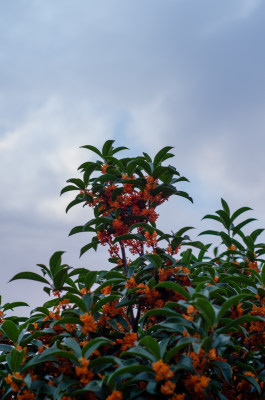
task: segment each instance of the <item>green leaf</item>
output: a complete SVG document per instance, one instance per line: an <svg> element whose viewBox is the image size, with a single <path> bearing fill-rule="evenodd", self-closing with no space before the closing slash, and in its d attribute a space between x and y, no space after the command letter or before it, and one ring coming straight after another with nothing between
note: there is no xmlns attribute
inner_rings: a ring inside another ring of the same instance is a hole
<svg viewBox="0 0 265 400"><path fill-rule="evenodd" d="M104 144L102 148L102 156L105 157L109 155L112 155L112 146L115 141L116 140L107 140Z"/></svg>
<svg viewBox="0 0 265 400"><path fill-rule="evenodd" d="M170 146L165 146L167 147L162 148L156 155L154 158L154 166L156 167L164 160L164 156L172 149L174 148Z"/></svg>
<svg viewBox="0 0 265 400"><path fill-rule="evenodd" d="M255 241L260 234L265 230L263 229L257 229L253 231L249 236L251 237L254 242L255 242Z"/></svg>
<svg viewBox="0 0 265 400"><path fill-rule="evenodd" d="M152 168L148 162L146 162L143 158L137 157L135 160L139 166L143 168L145 172L149 175L152 175Z"/></svg>
<svg viewBox="0 0 265 400"><path fill-rule="evenodd" d="M22 363L25 353L25 351L24 350L18 351L17 349L13 348L7 357L7 361L8 365L12 372L17 372Z"/></svg>
<svg viewBox="0 0 265 400"><path fill-rule="evenodd" d="M111 196L111 200L113 201L117 200L115 199L124 192L124 188L123 187L119 187L117 188L116 188L112 191Z"/></svg>
<svg viewBox="0 0 265 400"><path fill-rule="evenodd" d="M178 237L181 236L186 232L189 230L194 229L194 227L187 226L189 227L184 227L178 230L178 231L173 235Z"/></svg>
<svg viewBox="0 0 265 400"><path fill-rule="evenodd" d="M105 156L105 160L108 162L112 162L114 164L118 167L120 171L125 172L126 172L126 169L122 162L118 159L112 156Z"/></svg>
<svg viewBox="0 0 265 400"><path fill-rule="evenodd" d="M198 234L200 235L197 236L204 235L211 235L220 236L220 232L212 230L208 230L204 231Z"/></svg>
<svg viewBox="0 0 265 400"><path fill-rule="evenodd" d="M82 146L79 148L84 148L88 149L92 151L101 157L102 157L102 155L100 151L95 147L91 145L84 145L86 146Z"/></svg>
<svg viewBox="0 0 265 400"><path fill-rule="evenodd" d="M72 185L67 185L69 186L65 186L62 190L61 189L60 196L64 193L69 192L67 191L77 190L81 190L77 187Z"/></svg>
<svg viewBox="0 0 265 400"><path fill-rule="evenodd" d="M149 233L152 234L155 230L155 228L144 222L138 222L140 223L136 223L130 226L130 231L131 231L136 228L139 227L141 227Z"/></svg>
<svg viewBox="0 0 265 400"><path fill-rule="evenodd" d="M49 263L51 273L53 277L54 277L59 268L61 264L61 260L62 254L66 253L63 251L56 251L51 257Z"/></svg>
<svg viewBox="0 0 265 400"><path fill-rule="evenodd" d="M98 271L88 271L85 278L85 285L86 289L90 289L96 281L97 279Z"/></svg>
<svg viewBox="0 0 265 400"><path fill-rule="evenodd" d="M72 179L68 179L67 182L72 183L78 187L80 189L85 189L85 185L83 181L81 179L77 178L70 178Z"/></svg>
<svg viewBox="0 0 265 400"><path fill-rule="evenodd" d="M219 321L222 316L228 311L228 309L238 303L245 298L250 297L250 295L245 293L241 293L230 298L225 302L222 305L218 313L217 320Z"/></svg>
<svg viewBox="0 0 265 400"><path fill-rule="evenodd" d="M50 285L50 283L44 278L36 273L32 272L22 272L17 274L8 282L10 282L19 279L25 279L37 281Z"/></svg>
<svg viewBox="0 0 265 400"><path fill-rule="evenodd" d="M97 178L96 181L101 183L111 181L109 182L114 182L118 179L117 176L114 175L109 173L105 173L107 174L104 174Z"/></svg>
<svg viewBox="0 0 265 400"><path fill-rule="evenodd" d="M237 375L243 379L248 381L256 390L260 395L261 393L261 389L259 384L255 379L254 377L247 375Z"/></svg>
<svg viewBox="0 0 265 400"><path fill-rule="evenodd" d="M94 243L93 242L89 243L81 248L80 253L80 257L86 252L90 249L93 248L95 251L97 247L98 246Z"/></svg>
<svg viewBox="0 0 265 400"><path fill-rule="evenodd" d="M262 268L261 274L261 278L262 280L263 286L265 286L265 263Z"/></svg>
<svg viewBox="0 0 265 400"><path fill-rule="evenodd" d="M145 346L156 358L157 360L161 358L162 358L160 351L160 347L157 341L151 336L148 335L146 336L138 342L141 346Z"/></svg>
<svg viewBox="0 0 265 400"><path fill-rule="evenodd" d="M202 242L198 241L190 241L192 242L187 242L183 243L182 241L182 246L186 245L187 246L191 246L197 248L201 250L207 251L207 248Z"/></svg>
<svg viewBox="0 0 265 400"><path fill-rule="evenodd" d="M145 152L141 153L144 155L145 160L148 160L146 161L151 163L152 161L151 157Z"/></svg>
<svg viewBox="0 0 265 400"><path fill-rule="evenodd" d="M193 199L188 195L189 194L183 191L177 191L177 196L183 197L187 199L192 203L193 203Z"/></svg>
<svg viewBox="0 0 265 400"><path fill-rule="evenodd" d="M119 146L121 147L116 147L118 148L114 149L112 153L115 154L120 151L123 150L128 150L128 148L123 146Z"/></svg>
<svg viewBox="0 0 265 400"><path fill-rule="evenodd" d="M127 355L131 356L135 356L140 358L142 359L146 359L152 362L155 362L157 359L158 358L146 350L141 347L135 346L137 347L129 348L128 351L122 352L120 356L121 358Z"/></svg>
<svg viewBox="0 0 265 400"><path fill-rule="evenodd" d="M77 226L73 228L70 232L68 236L70 236L77 233L88 232L93 232L97 231L93 228L89 227L86 227L84 230L84 226Z"/></svg>
<svg viewBox="0 0 265 400"><path fill-rule="evenodd" d="M78 307L76 308L78 308L84 312L86 312L86 307L84 301L79 297L70 293L67 293L63 298L69 299L71 303L72 303Z"/></svg>
<svg viewBox="0 0 265 400"><path fill-rule="evenodd" d="M233 213L231 217L231 223L240 215L245 212L248 211L252 210L252 208L248 207L242 207L240 208Z"/></svg>
<svg viewBox="0 0 265 400"><path fill-rule="evenodd" d="M85 304L86 310L88 312L90 312L91 307L93 303L94 295L94 293L87 293L83 296L83 300Z"/></svg>
<svg viewBox="0 0 265 400"><path fill-rule="evenodd" d="M66 281L68 273L68 269L70 269L70 267L66 268L64 268L56 272L53 278L54 286L54 290L61 290L63 286Z"/></svg>
<svg viewBox="0 0 265 400"><path fill-rule="evenodd" d="M167 362L173 357L181 350L190 344L196 341L198 341L198 338L192 337L182 337L178 342L178 344L171 349L165 354L164 361Z"/></svg>
<svg viewBox="0 0 265 400"><path fill-rule="evenodd" d="M200 312L205 320L208 322L210 326L213 326L215 323L215 313L214 309L212 305L206 298L201 297L196 299L195 304L196 307Z"/></svg>
<svg viewBox="0 0 265 400"><path fill-rule="evenodd" d="M112 344L113 342L113 341L104 337L99 337L92 340L83 347L82 352L82 356L86 358L86 359L89 358L92 353L101 346L103 345Z"/></svg>
<svg viewBox="0 0 265 400"><path fill-rule="evenodd" d="M29 305L27 303L23 302L13 302L11 303L7 303L3 306L3 310L6 311L10 309L12 310L16 307L25 306L29 307Z"/></svg>
<svg viewBox="0 0 265 400"><path fill-rule="evenodd" d="M13 321L9 320L5 320L2 324L0 328L0 330L4 333L6 337L16 344L19 335L19 331L16 325Z"/></svg>
<svg viewBox="0 0 265 400"><path fill-rule="evenodd" d="M230 209L227 203L224 199L221 198L221 202L224 210L228 216L229 218L230 214Z"/></svg>
<svg viewBox="0 0 265 400"><path fill-rule="evenodd" d="M82 199L80 198L76 198L76 199L70 202L66 208L66 214L69 210L69 209L76 205L82 203L80 202L84 202L84 201L83 197Z"/></svg>
<svg viewBox="0 0 265 400"><path fill-rule="evenodd" d="M221 361L213 361L215 362L211 362L211 364L217 367L221 373L225 380L229 385L231 384L233 372L231 367L228 363Z"/></svg>
<svg viewBox="0 0 265 400"><path fill-rule="evenodd" d="M202 219L202 220L207 219L211 219L215 220L219 222L221 222L221 221L220 217L215 215L209 214L205 215Z"/></svg>
<svg viewBox="0 0 265 400"><path fill-rule="evenodd" d="M80 319L75 317L65 316L67 317L63 317L58 320L57 320L51 324L50 323L50 327L52 327L56 325L71 324L77 324L81 325Z"/></svg>
<svg viewBox="0 0 265 400"><path fill-rule="evenodd" d="M152 263L151 264L155 265L155 266L157 269L161 267L162 265L162 259L159 255L155 254L147 254L142 257L147 260Z"/></svg>
<svg viewBox="0 0 265 400"><path fill-rule="evenodd" d="M169 281L165 281L160 283L155 286L156 290L158 288L165 288L170 290L175 291L181 295L186 299L190 299L190 295L183 287L178 284L174 282Z"/></svg>
<svg viewBox="0 0 265 400"><path fill-rule="evenodd" d="M66 346L74 351L74 354L78 359L81 358L82 354L81 348L78 342L76 341L72 338L64 338L63 342Z"/></svg>
<svg viewBox="0 0 265 400"><path fill-rule="evenodd" d="M96 170L100 171L101 169L99 165L95 163L92 163L86 167L85 168L83 178L85 186L89 186L88 185L90 178L91 174Z"/></svg>
<svg viewBox="0 0 265 400"><path fill-rule="evenodd" d="M230 228L231 223L229 215L225 212L227 211L221 210L217 210L216 212L220 217L221 221L220 221L227 230Z"/></svg>
<svg viewBox="0 0 265 400"><path fill-rule="evenodd" d="M243 221L233 228L232 227L233 235L234 235L239 232L240 229L241 231L242 227L243 227L249 223L256 220L255 218L250 218L248 219L244 221Z"/></svg>
<svg viewBox="0 0 265 400"><path fill-rule="evenodd" d="M113 244L116 244L114 243L119 242L125 240L130 240L132 239L137 240L144 241L146 240L144 236L139 234L125 234L123 235L122 235L115 237L114 241L113 239Z"/></svg>
<svg viewBox="0 0 265 400"><path fill-rule="evenodd" d="M133 377L136 373L140 373L145 371L147 372L154 373L153 369L151 367L144 365L135 364L128 366L119 368L114 371L108 378L108 384L113 390L115 387L115 383L114 385L115 379L116 377L120 375L125 375L129 374Z"/></svg>
<svg viewBox="0 0 265 400"><path fill-rule="evenodd" d="M231 332L232 328L239 329L239 326L243 325L244 323L248 323L254 321L260 321L264 322L264 319L258 316L254 316L247 314L249 315L244 315L240 317L233 320L228 319L227 323L226 324L222 323L222 318L221 320L222 326L215 331L219 333L219 334L222 333Z"/></svg>

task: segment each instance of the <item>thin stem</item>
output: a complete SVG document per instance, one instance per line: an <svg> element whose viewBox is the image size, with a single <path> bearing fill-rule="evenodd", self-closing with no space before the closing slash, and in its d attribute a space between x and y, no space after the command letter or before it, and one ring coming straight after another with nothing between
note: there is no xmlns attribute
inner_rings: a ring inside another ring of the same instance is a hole
<svg viewBox="0 0 265 400"><path fill-rule="evenodd" d="M127 277L128 268L127 270L127 263L125 250L124 246L120 243L122 257L123 267L124 273Z"/></svg>

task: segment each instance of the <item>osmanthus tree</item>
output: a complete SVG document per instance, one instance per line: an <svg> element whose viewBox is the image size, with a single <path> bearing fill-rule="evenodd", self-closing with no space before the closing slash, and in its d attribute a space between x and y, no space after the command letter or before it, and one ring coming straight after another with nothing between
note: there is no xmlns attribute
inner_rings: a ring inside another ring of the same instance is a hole
<svg viewBox="0 0 265 400"><path fill-rule="evenodd" d="M30 317L7 316L6 311L27 303L21 302L3 304L0 309L0 399L30 400L34 399L61 400L79 399L102 400L143 400L166 399L171 400L218 399L222 400L265 399L265 273L264 262L265 244L256 242L263 229L258 229L247 236L242 230L253 218L237 222L249 208L243 207L231 214L228 204L222 199L222 209L203 217L220 223L220 230L207 230L200 234L215 235L220 241L220 245L211 251L211 244L204 245L198 241L191 241L187 233L192 227L181 228L169 234L157 229L158 207L174 195L191 199L187 193L175 187L188 179L181 177L173 166L164 164L172 155L170 146L160 150L153 159L147 154L132 158L118 158L117 154L125 147L114 148L114 140L108 140L100 150L92 146L82 146L98 155L100 159L95 162L89 161L81 165L82 179L72 178L61 192L77 191L77 195L67 208L80 204L93 209L94 219L72 229L70 235L85 232L92 239L81 250L81 255L91 249L97 250L98 245L108 246L112 268L99 271L70 267L62 262L63 251L53 254L48 265L38 264L39 272L20 272L10 280L29 279L44 283L44 290L52 299L31 311Z"/></svg>

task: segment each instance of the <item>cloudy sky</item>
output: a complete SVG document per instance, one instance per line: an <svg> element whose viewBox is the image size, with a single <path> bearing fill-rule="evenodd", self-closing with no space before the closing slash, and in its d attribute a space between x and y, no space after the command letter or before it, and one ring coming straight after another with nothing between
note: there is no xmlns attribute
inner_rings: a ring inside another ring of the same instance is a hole
<svg viewBox="0 0 265 400"><path fill-rule="evenodd" d="M201 219L206 213L216 211L223 196L234 209L246 204L254 209L251 215L259 220L252 228L265 226L264 196L265 102L265 3L261 0L225 0L218 2L207 0L112 0L107 2L84 0L1 0L0 5L0 225L1 274L0 289L4 302L19 300L27 301L33 306L41 305L47 295L42 292L42 284L20 281L7 283L15 273L27 270L36 271L36 263L47 263L54 251L66 250L64 261L74 267L108 268L106 252L88 253L79 260L79 249L88 242L85 234L67 237L71 228L86 222L90 216L87 209L72 209L66 216L65 207L72 198L71 194L59 198L59 193L68 178L78 176L77 167L83 162L91 159L91 153L78 147L88 144L100 146L108 139L115 139L116 143L130 148L129 156L138 155L143 151L153 155L162 147L168 145L174 146L174 165L191 183L180 186L194 197L194 205L176 197L161 212L160 228L169 231L191 224L196 227L193 238L202 230L211 226Z"/></svg>

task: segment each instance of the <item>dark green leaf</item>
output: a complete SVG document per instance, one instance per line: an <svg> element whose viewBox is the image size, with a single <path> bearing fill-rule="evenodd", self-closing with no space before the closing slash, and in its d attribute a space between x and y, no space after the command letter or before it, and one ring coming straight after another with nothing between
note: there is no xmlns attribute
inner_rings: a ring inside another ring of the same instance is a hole
<svg viewBox="0 0 265 400"><path fill-rule="evenodd" d="M90 150L94 152L101 157L102 157L102 155L100 151L95 147L91 145L84 145L86 146L81 146L81 148L85 148Z"/></svg>
<svg viewBox="0 0 265 400"><path fill-rule="evenodd" d="M70 178L72 179L68 179L67 182L72 183L78 187L80 189L85 189L85 185L83 181L81 179L77 178Z"/></svg>
<svg viewBox="0 0 265 400"><path fill-rule="evenodd" d="M60 197L63 193L74 190L81 190L77 187L72 185L69 185L65 187L61 190L60 195Z"/></svg>
<svg viewBox="0 0 265 400"><path fill-rule="evenodd" d="M246 207L242 207L240 208L233 213L231 217L231 222L233 222L238 216L247 211L253 210L251 209L253 208Z"/></svg>
<svg viewBox="0 0 265 400"><path fill-rule="evenodd" d="M85 278L85 285L86 289L90 289L96 281L97 279L98 272L96 271L88 271Z"/></svg>
<svg viewBox="0 0 265 400"><path fill-rule="evenodd" d="M162 282L155 286L156 290L158 288L166 288L170 290L175 291L184 297L184 298L189 299L190 299L190 295L189 294L183 287L176 283L175 282L165 281L166 282Z"/></svg>
<svg viewBox="0 0 265 400"><path fill-rule="evenodd" d="M154 158L154 166L156 167L164 160L164 156L172 149L174 148L170 146L165 146L167 147L162 148L156 155Z"/></svg>
<svg viewBox="0 0 265 400"><path fill-rule="evenodd" d="M50 284L46 279L39 275L33 272L22 272L17 274L8 282L10 282L14 280L21 279L25 279L37 281L48 284Z"/></svg>
<svg viewBox="0 0 265 400"><path fill-rule="evenodd" d="M156 358L158 360L162 358L160 351L160 348L158 342L151 336L147 335L139 341L139 343L141 346L145 346Z"/></svg>
<svg viewBox="0 0 265 400"><path fill-rule="evenodd" d="M4 333L6 337L12 341L14 343L16 343L19 335L19 333L18 329L16 325L13 321L9 320L5 320L2 324L0 328L0 330Z"/></svg>
<svg viewBox="0 0 265 400"><path fill-rule="evenodd" d="M146 240L144 236L139 234L123 234L125 235L122 235L115 237L114 241L113 239L113 244L116 244L114 243L119 242L125 240L133 240L131 239L137 240L144 241Z"/></svg>

